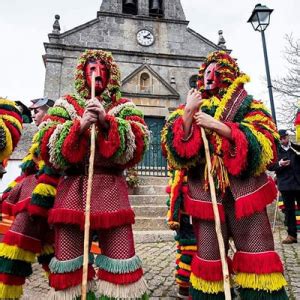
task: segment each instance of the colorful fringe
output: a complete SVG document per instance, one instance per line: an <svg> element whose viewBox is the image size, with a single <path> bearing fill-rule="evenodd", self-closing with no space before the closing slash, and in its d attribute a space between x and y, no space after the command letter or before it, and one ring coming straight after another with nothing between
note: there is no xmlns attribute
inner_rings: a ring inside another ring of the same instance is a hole
<svg viewBox="0 0 300 300"><path fill-rule="evenodd" d="M22 117L21 113L14 102L0 97L0 162L2 162L9 157L16 146L21 136L22 128Z"/></svg>
<svg viewBox="0 0 300 300"><path fill-rule="evenodd" d="M139 299L147 292L147 287L144 281L143 276L143 272L141 267L141 263L140 259L136 256L129 259L114 259L107 257L103 255L99 255L96 260L96 264L99 269L97 274L99 279L97 292L101 298L101 296L112 298L124 298Z"/></svg>

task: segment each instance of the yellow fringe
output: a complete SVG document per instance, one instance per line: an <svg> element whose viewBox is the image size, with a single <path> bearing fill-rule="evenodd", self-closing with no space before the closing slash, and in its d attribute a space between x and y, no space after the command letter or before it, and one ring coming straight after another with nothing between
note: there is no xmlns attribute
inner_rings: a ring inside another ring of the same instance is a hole
<svg viewBox="0 0 300 300"><path fill-rule="evenodd" d="M16 103L14 101L4 98L0 97L0 104L3 105L7 105L12 106L16 108L17 108Z"/></svg>
<svg viewBox="0 0 300 300"><path fill-rule="evenodd" d="M180 268L187 271L191 271L191 266L182 262L180 262L179 265Z"/></svg>
<svg viewBox="0 0 300 300"><path fill-rule="evenodd" d="M191 272L190 280L191 284L194 289L202 291L204 293L212 294L216 294L220 292L224 292L223 281L206 281L202 279L197 277L192 273Z"/></svg>
<svg viewBox="0 0 300 300"><path fill-rule="evenodd" d="M262 148L262 151L260 157L260 164L254 175L256 176L266 171L267 165L272 162L273 158L273 152L272 145L271 141L267 138L266 138L264 134L258 131L250 124L242 122L243 125L249 128L253 135L256 137Z"/></svg>
<svg viewBox="0 0 300 300"><path fill-rule="evenodd" d="M196 251L197 250L197 246L180 246L179 248L180 250L184 250L191 251L189 250Z"/></svg>
<svg viewBox="0 0 300 300"><path fill-rule="evenodd" d="M23 292L22 284L21 286L13 285L6 285L2 283L0 283L0 299L18 299L22 296Z"/></svg>
<svg viewBox="0 0 300 300"><path fill-rule="evenodd" d="M238 273L235 278L236 283L242 287L244 288L248 288L267 291L271 291L270 292L279 290L283 288L283 287L287 285L287 283L282 273L260 274Z"/></svg>
<svg viewBox="0 0 300 300"><path fill-rule="evenodd" d="M55 196L56 194L56 188L50 185L42 183L39 183L34 190L33 194L34 193L44 196L50 196L48 195Z"/></svg>
<svg viewBox="0 0 300 300"><path fill-rule="evenodd" d="M296 142L300 142L300 125L297 125L296 128Z"/></svg>
<svg viewBox="0 0 300 300"><path fill-rule="evenodd" d="M46 255L53 254L54 252L54 247L51 245L45 244L47 245L44 245L41 251L40 255Z"/></svg>
<svg viewBox="0 0 300 300"><path fill-rule="evenodd" d="M10 132L1 118L0 119L0 127L2 127L5 133L6 139L6 146L4 150L0 151L0 160L1 162L5 159L9 157L11 154L13 149L13 145L12 138Z"/></svg>
<svg viewBox="0 0 300 300"><path fill-rule="evenodd" d="M32 263L36 261L36 254L29 251L24 250L16 246L12 246L4 244L5 243L0 243L0 257L5 257L14 260L21 260L30 263Z"/></svg>

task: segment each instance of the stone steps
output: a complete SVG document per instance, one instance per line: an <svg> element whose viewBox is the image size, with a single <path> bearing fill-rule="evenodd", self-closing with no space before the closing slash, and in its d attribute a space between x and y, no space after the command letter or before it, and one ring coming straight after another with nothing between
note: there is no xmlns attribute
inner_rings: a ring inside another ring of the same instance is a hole
<svg viewBox="0 0 300 300"><path fill-rule="evenodd" d="M166 185L139 185L139 187L134 190L134 194L137 195L162 195L166 194Z"/></svg>
<svg viewBox="0 0 300 300"><path fill-rule="evenodd" d="M139 176L139 179L140 185L158 185L167 186L168 182L168 178L166 177L159 177L143 176Z"/></svg>
<svg viewBox="0 0 300 300"><path fill-rule="evenodd" d="M144 217L136 216L135 219L135 223L133 226L133 230L138 231L154 231L159 230L159 231L168 229L168 227L166 223L166 218L164 217Z"/></svg>
<svg viewBox="0 0 300 300"><path fill-rule="evenodd" d="M156 205L166 205L167 195L167 194L163 195L129 195L129 199L132 206L147 205L151 206Z"/></svg>
<svg viewBox="0 0 300 300"><path fill-rule="evenodd" d="M165 205L157 205L153 206L147 205L140 205L138 206L132 206L136 216L143 217L147 217L145 218L152 217L162 217L166 216L167 212L167 206Z"/></svg>
<svg viewBox="0 0 300 300"><path fill-rule="evenodd" d="M148 243L161 242L174 241L174 231L170 230L156 230L150 231L152 230L146 231L141 231L143 230L135 231L136 230L133 231L134 235L134 239L135 243Z"/></svg>

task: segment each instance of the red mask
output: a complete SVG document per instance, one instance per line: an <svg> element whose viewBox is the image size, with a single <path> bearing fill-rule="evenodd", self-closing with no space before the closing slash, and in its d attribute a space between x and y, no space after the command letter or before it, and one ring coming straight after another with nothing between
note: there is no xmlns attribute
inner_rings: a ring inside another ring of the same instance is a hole
<svg viewBox="0 0 300 300"><path fill-rule="evenodd" d="M217 63L213 62L214 63L210 63L204 72L204 90L209 91L214 91L212 90L219 91L217 90L221 87L221 83L220 76L218 73L219 65L218 67Z"/></svg>
<svg viewBox="0 0 300 300"><path fill-rule="evenodd" d="M86 63L85 70L85 74L87 83L90 88L92 85L92 72L96 73L95 74L95 91L96 95L101 95L103 91L104 91L108 84L109 78L109 73L105 63L100 60L93 60L95 61L90 61Z"/></svg>

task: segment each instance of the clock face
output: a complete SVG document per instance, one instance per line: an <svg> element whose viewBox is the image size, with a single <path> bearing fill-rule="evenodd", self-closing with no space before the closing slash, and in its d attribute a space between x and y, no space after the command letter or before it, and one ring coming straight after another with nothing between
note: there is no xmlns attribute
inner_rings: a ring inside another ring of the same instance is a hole
<svg viewBox="0 0 300 300"><path fill-rule="evenodd" d="M137 40L140 45L145 46L151 46L154 42L154 36L149 30L143 29L137 33Z"/></svg>

